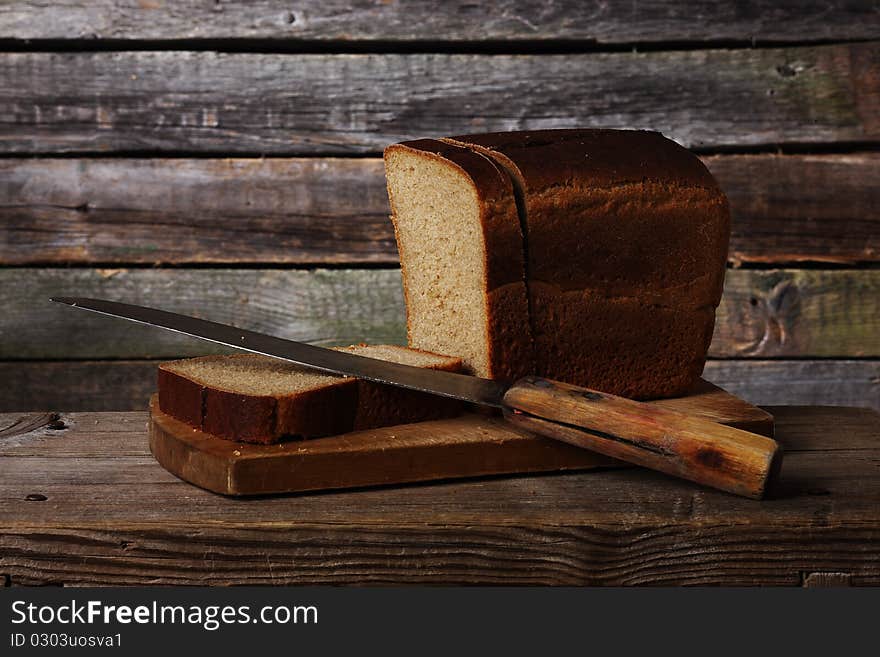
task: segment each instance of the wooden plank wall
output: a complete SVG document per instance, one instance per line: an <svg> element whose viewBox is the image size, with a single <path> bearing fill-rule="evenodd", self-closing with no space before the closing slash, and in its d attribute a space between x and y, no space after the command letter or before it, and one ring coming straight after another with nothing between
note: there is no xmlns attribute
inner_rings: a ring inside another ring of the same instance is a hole
<svg viewBox="0 0 880 657"><path fill-rule="evenodd" d="M706 377L760 404L842 404L880 407L880 14L875 2L787 0L615 2L386 2L323 0L280 2L73 0L61 4L17 0L0 7L0 410L99 410L144 408L158 359L209 352L207 345L56 306L46 300L55 293L99 296L164 307L323 344L403 340L403 303L379 155L385 144L412 137L496 130L588 126L658 129L699 153L730 196L734 221L728 277Z"/></svg>

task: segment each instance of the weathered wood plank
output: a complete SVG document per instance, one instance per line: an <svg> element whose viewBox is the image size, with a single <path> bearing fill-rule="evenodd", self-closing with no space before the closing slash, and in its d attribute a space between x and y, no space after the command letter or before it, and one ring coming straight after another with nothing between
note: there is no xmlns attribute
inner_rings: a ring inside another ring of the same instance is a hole
<svg viewBox="0 0 880 657"><path fill-rule="evenodd" d="M382 164L379 159L297 158L289 159L70 159L0 160L0 263L21 264L32 262L179 263L397 263L397 252L390 221Z"/></svg>
<svg viewBox="0 0 880 657"><path fill-rule="evenodd" d="M73 295L109 298L191 314L289 338L322 344L401 343L405 340L403 300L399 270L306 270L164 269L16 269L0 269L0 300L9 311L0 319L0 355L4 358L52 358L51 351L60 359L87 358L163 357L223 351L203 341L70 309L48 301L50 296Z"/></svg>
<svg viewBox="0 0 880 657"><path fill-rule="evenodd" d="M156 391L156 367L160 360L123 360L119 361L10 361L0 362L0 380L6 382L15 380L15 385L3 385L0 389L0 412L33 411L87 411L142 410L147 408L150 395Z"/></svg>
<svg viewBox="0 0 880 657"><path fill-rule="evenodd" d="M420 41L563 40L605 44L668 41L710 42L714 40L791 41L877 38L880 34L873 6L869 2L752 0L736 3L666 1L632 4L563 0L539 3L514 0L476 3L459 0L444 3L443 12L423 3L375 2L367 0L302 0L290 9L270 0L207 3L199 0L178 0L172 3L102 0L65 2L62 6L32 1L17 1L0 4L0 39L113 39L138 40L205 39L272 39L286 42L313 41L369 42L376 41Z"/></svg>
<svg viewBox="0 0 880 657"><path fill-rule="evenodd" d="M776 360L712 360L707 363L704 373L705 379L752 403L763 405L795 404L800 405L834 405L871 407L880 411L880 362L873 360L798 360L794 361Z"/></svg>
<svg viewBox="0 0 880 657"><path fill-rule="evenodd" d="M150 395L155 392L157 360L122 360L114 361L0 361L0 381L15 381L15 385L0 386L0 412L35 411L112 411L145 409ZM880 411L880 361L870 360L710 360L705 368L705 378L752 403L760 405L796 404L800 405L819 404L872 407Z"/></svg>
<svg viewBox="0 0 880 657"><path fill-rule="evenodd" d="M581 126L654 128L688 146L710 147L774 143L874 142L880 139L880 79L876 74L880 44L872 42L803 48L525 56L450 54L375 55L286 55L177 52L6 53L0 59L0 150L7 153L97 151L180 151L312 154L377 152L389 143L416 136L503 130Z"/></svg>
<svg viewBox="0 0 880 657"><path fill-rule="evenodd" d="M719 357L836 357L845 356L868 357L880 355L880 271L824 270L787 270L747 271L729 270L725 283L723 298L718 310L715 332L710 354Z"/></svg>
<svg viewBox="0 0 880 657"><path fill-rule="evenodd" d="M729 259L735 264L814 261L841 263L876 262L880 257L880 186L880 153L855 153L843 155L744 155L704 157L704 161L715 176L729 198L733 220Z"/></svg>
<svg viewBox="0 0 880 657"><path fill-rule="evenodd" d="M43 583L86 584L278 584L335 583L676 584L801 585L804 573L829 572L848 574L853 585L880 584L880 473L878 469L880 416L865 409L774 408L778 437L787 449L780 494L759 504L634 468L557 476L523 477L250 500L227 499L183 484L158 466L146 453L145 413L61 415L65 430L37 427L19 414L0 416L0 429L18 423L31 429L0 440L0 569L14 584Z"/></svg>
<svg viewBox="0 0 880 657"><path fill-rule="evenodd" d="M80 263L275 263L292 264L355 263L397 263L381 160L373 158L157 159L0 159L0 264ZM847 155L754 155L712 156L704 159L730 198L734 220L730 254L733 263L817 261L847 263L880 261L880 184L880 153L864 153Z"/></svg>
<svg viewBox="0 0 880 657"><path fill-rule="evenodd" d="M206 343L170 333L59 306L48 301L49 296L85 296L114 299L191 314L289 338L325 344L404 342L404 311L399 269L282 270L272 269L114 269L0 268L0 303L5 310L0 320L0 359L65 359L154 358L209 353L214 349ZM729 270L710 355L718 357L878 357L880 348L880 270Z"/></svg>

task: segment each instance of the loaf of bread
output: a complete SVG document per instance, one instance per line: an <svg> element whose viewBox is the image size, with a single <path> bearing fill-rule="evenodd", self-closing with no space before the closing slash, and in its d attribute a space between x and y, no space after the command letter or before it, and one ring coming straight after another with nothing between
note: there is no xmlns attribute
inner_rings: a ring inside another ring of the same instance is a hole
<svg viewBox="0 0 880 657"><path fill-rule="evenodd" d="M442 296L451 287L461 296L461 273L454 282L445 270L480 272L472 261L457 260L455 242L472 238L442 219L451 215L470 217L470 223L490 233L495 229L455 194L439 194L430 202L431 214L424 213L422 191L440 168L462 188L480 188L481 181L433 143L421 140L388 147L385 158L389 192L403 270L411 346L433 350L434 337L413 331L412 325L434 325L434 334L460 335L462 322L487 332L500 351L514 337L528 335L532 356L524 361L534 374L635 398L674 396L690 389L702 372L723 284L730 224L726 198L704 165L692 153L655 132L606 130L553 130L461 136L439 141L491 159L508 176L521 230L521 256L526 293L525 318L492 327L475 316L452 315L443 308ZM466 366L476 374L496 377L497 372L486 369L453 341L445 340L444 352L463 354ZM434 256L413 251L430 248L427 240L419 241L411 227L418 225L420 233L430 233ZM467 276L471 295L480 288ZM509 364L506 375L524 373ZM418 279L410 272L418 266Z"/></svg>
<svg viewBox="0 0 880 657"><path fill-rule="evenodd" d="M236 441L269 444L291 437L313 438L355 431L453 416L460 412L461 404L454 400L352 378L321 373L273 358L251 354L237 354L224 356L207 356L162 363L158 371L158 396L160 409L167 414L215 436ZM437 370L461 371L461 359L397 346L357 346L338 348L368 357Z"/></svg>

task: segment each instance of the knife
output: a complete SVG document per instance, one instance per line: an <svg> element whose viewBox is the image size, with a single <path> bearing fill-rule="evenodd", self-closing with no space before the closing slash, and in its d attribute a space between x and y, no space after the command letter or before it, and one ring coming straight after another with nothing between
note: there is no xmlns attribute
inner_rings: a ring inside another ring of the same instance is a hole
<svg viewBox="0 0 880 657"><path fill-rule="evenodd" d="M501 409L506 420L533 433L556 439L618 459L735 494L761 499L779 473L783 449L772 439L697 417L601 392L533 376L522 378L511 385L468 375L414 367L306 344L158 309L98 299L53 296L52 301L177 332L227 346L280 359L333 374L351 376Z"/></svg>

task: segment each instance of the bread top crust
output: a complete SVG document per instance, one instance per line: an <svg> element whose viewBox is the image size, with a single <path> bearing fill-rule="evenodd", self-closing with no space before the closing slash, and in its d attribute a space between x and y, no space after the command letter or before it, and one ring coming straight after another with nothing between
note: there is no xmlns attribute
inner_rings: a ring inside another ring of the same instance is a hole
<svg viewBox="0 0 880 657"><path fill-rule="evenodd" d="M449 138L448 145L476 146L502 154L519 169L525 191L530 192L564 184L587 184L592 187L603 187L651 181L686 187L697 187L720 191L717 183L703 163L691 152L657 132L650 131L595 129L565 129L461 135Z"/></svg>
<svg viewBox="0 0 880 657"><path fill-rule="evenodd" d="M384 152L386 158L396 150L417 151L424 155L449 162L456 166L474 182L480 201L485 204L506 203L512 196L512 185L507 175L490 159L465 147L447 143L436 139L418 139L388 146Z"/></svg>

